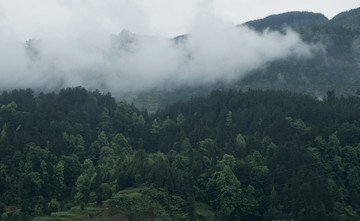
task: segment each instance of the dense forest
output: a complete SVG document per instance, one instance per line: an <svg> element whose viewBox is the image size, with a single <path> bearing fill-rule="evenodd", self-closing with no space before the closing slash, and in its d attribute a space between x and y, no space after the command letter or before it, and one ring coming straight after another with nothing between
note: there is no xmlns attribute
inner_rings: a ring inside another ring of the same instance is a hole
<svg viewBox="0 0 360 221"><path fill-rule="evenodd" d="M360 220L360 96L338 97L330 90L322 100L310 96L284 91L215 91L206 97L193 98L188 101L180 101L149 115L146 109L140 110L129 104L116 101L111 95L76 87L63 89L57 93L34 93L31 89L3 92L0 96L0 206L1 220L113 220Z"/></svg>

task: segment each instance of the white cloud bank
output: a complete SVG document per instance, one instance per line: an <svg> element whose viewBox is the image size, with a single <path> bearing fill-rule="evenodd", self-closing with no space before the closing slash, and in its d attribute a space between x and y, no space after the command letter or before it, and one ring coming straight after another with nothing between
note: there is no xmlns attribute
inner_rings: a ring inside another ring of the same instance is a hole
<svg viewBox="0 0 360 221"><path fill-rule="evenodd" d="M316 47L305 44L295 32L289 31L284 34L277 32L270 32L258 33L246 27L223 28L216 25L206 25L198 28L194 28L187 38L176 41L171 39L137 35L124 30L120 34L107 37L100 35L89 36L80 38L62 37L57 38L51 35L51 37L30 41L23 43L7 31L0 27L0 90L4 90L16 88L30 88L44 90L53 90L61 87L82 86L89 89L96 89L107 90L118 96L124 93L134 93L154 88L167 89L182 86L193 86L221 81L229 81L241 78L247 73L272 61L293 56L304 58L309 58Z"/></svg>

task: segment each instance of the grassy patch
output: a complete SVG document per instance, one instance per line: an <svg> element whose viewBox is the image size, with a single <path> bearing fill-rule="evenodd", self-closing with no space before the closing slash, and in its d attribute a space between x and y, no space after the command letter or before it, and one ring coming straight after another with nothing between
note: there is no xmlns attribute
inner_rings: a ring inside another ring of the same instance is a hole
<svg viewBox="0 0 360 221"><path fill-rule="evenodd" d="M83 211L79 206L72 207L69 211L52 213L49 217L39 217L34 219L33 221L51 221L89 220L98 221L103 220L107 221L118 220L151 220L155 221L170 220L189 220L189 214L185 210L187 202L178 196L171 196L161 189L158 189L146 186L135 188L129 188L120 191L113 195L112 198L104 201L101 206L97 206L94 204L88 204ZM214 220L214 214L208 205L201 203L195 203L195 215L200 220Z"/></svg>
<svg viewBox="0 0 360 221"><path fill-rule="evenodd" d="M204 203L196 202L195 205L195 215L197 220L201 220L212 221L214 220L215 214L211 207L208 205Z"/></svg>

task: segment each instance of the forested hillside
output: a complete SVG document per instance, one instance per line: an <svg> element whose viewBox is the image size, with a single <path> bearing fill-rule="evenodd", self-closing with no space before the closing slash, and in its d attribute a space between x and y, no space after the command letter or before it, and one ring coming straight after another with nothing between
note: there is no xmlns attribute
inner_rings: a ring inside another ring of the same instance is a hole
<svg viewBox="0 0 360 221"><path fill-rule="evenodd" d="M262 70L256 71L248 75L248 77L238 83L241 87L258 88L285 89L297 92L305 93L314 96L324 96L328 90L335 90L341 95L351 95L359 88L360 82L359 62L360 60L360 42L359 38L360 34L360 8L347 11L339 14L329 21L323 14L318 14L307 12L290 12L277 15L272 15L262 19L248 22L244 24L260 32L268 29L282 32L289 28L297 32L305 42L318 45L323 48L322 52L314 53L312 59L298 59L290 58L283 60L273 62Z"/></svg>
<svg viewBox="0 0 360 221"><path fill-rule="evenodd" d="M359 20L360 18L360 8L356 8L345 12L343 12L337 15L332 19L331 18L330 22L332 25L343 26L350 28L359 28L360 26Z"/></svg>
<svg viewBox="0 0 360 221"><path fill-rule="evenodd" d="M226 220L360 220L360 100L359 96L337 97L334 91L329 91L322 101L310 96L284 91L264 91L258 90L221 92L216 90L208 96L174 104L150 116L145 109L140 111L132 105L117 101L110 95L77 87L64 89L57 93L41 93L35 96L32 90L17 90L2 93L0 97L0 206L1 220L43 220Z"/></svg>
<svg viewBox="0 0 360 221"><path fill-rule="evenodd" d="M247 22L238 26L247 26L261 33L268 31L278 31L283 33L290 29L297 32L303 41L313 46L318 50L314 50L310 58L303 59L289 56L285 59L276 60L268 63L264 66L252 71L242 78L236 79L231 82L219 82L209 85L203 85L200 87L178 88L166 92L152 91L147 91L137 97L134 102L140 106L145 104L151 110L170 104L172 100L187 99L194 95L200 96L206 95L215 89L230 89L235 90L242 89L262 89L289 90L294 92L306 94L317 97L321 97L325 96L327 91L332 90L336 90L338 95L342 95L346 96L354 94L360 86L360 8L340 13L329 21L325 16L319 13L303 12L289 12L276 15L272 15L262 19ZM186 36L180 36L174 40L178 40L186 41ZM239 60L244 59L239 56Z"/></svg>

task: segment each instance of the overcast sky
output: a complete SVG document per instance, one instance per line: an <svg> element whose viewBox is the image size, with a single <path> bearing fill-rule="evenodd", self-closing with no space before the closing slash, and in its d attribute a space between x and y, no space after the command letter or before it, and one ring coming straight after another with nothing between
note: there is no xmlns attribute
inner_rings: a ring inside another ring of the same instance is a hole
<svg viewBox="0 0 360 221"><path fill-rule="evenodd" d="M240 0L120 0L5 0L0 0L0 25L7 27L6 31L19 37L23 40L34 37L38 38L51 34L59 36L66 35L82 35L98 33L115 34L119 33L123 28L139 34L173 37L184 33L188 33L196 21L210 13L219 20L230 25L239 24L251 20L265 17L272 14L290 11L305 11L320 12L329 18L343 11L355 8L360 6L360 0L254 0L248 1Z"/></svg>

